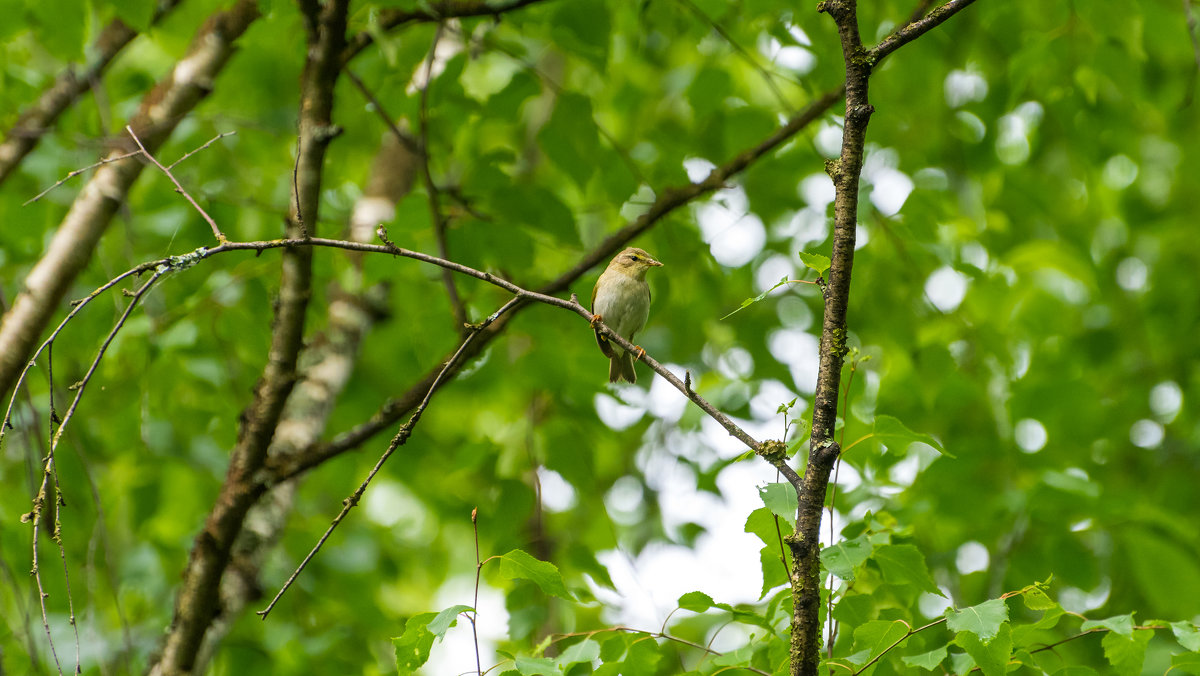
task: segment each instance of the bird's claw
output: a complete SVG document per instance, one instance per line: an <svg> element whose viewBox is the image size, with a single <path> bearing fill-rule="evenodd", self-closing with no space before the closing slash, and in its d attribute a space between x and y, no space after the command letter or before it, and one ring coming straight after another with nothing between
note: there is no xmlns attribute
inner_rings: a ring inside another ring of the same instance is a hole
<svg viewBox="0 0 1200 676"><path fill-rule="evenodd" d="M646 352L644 349L639 346L635 345L636 352L635 361L639 361L645 356Z"/></svg>
<svg viewBox="0 0 1200 676"><path fill-rule="evenodd" d="M603 320L601 314L593 314L591 318L590 322L593 328L596 328L598 323Z"/></svg>

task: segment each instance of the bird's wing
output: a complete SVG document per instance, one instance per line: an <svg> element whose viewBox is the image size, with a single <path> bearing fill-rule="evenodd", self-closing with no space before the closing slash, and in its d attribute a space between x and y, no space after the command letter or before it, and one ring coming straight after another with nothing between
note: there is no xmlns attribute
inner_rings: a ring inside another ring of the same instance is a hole
<svg viewBox="0 0 1200 676"><path fill-rule="evenodd" d="M596 340L603 354L611 360L615 354L609 340L598 331L595 331ZM599 288L599 279L593 289L591 300L589 308L594 315L595 313L595 306L598 288Z"/></svg>

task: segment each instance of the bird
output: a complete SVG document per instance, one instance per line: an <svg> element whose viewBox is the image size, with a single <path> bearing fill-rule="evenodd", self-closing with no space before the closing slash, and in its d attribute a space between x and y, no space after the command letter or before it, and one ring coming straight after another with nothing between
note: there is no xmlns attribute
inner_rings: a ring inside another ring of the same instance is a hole
<svg viewBox="0 0 1200 676"><path fill-rule="evenodd" d="M591 308L593 322L602 321L615 332L631 342L635 334L644 327L648 317L651 295L645 276L648 269L664 265L642 249L630 246L615 256L597 281L592 293ZM636 383L633 355L611 341L597 329L595 335L602 353L610 359L609 382L614 383L624 380L631 384ZM639 347L639 358L646 353Z"/></svg>

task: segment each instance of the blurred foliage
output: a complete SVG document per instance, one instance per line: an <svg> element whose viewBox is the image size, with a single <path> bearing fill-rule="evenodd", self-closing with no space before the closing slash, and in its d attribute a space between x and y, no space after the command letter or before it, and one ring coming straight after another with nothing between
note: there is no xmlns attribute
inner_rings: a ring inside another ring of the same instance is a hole
<svg viewBox="0 0 1200 676"><path fill-rule="evenodd" d="M1199 251L1193 197L1200 193L1196 65L1183 8L1175 0L1021 3L983 0L886 60L875 74L849 319L856 362L845 373L844 447L835 500L837 538L822 560L836 575L830 669L851 674L877 656L870 673L1099 673L1200 673L1200 492ZM391 673L435 658L461 604L471 605L477 553L469 514L477 507L480 558L486 584L505 593L509 635L498 642L500 671L527 674L705 674L738 665L780 673L790 608L778 547L790 529L765 507L733 515L763 543L714 530L715 512L758 499L759 485L722 482L750 460L669 391L603 388L605 363L583 321L547 306L526 309L467 371L438 392L417 429L266 624L248 613L236 624L211 663L214 674ZM842 80L841 54L832 22L809 7L775 0L562 0L448 25L444 41L455 48L428 91L431 171L471 208L454 211L447 242L451 258L530 287L553 278L668 187L759 142L787 116ZM86 674L143 671L170 616L180 569L223 478L238 419L266 357L277 255L216 257L157 286L108 352L59 452L63 537ZM636 242L667 264L650 276L655 302L641 345L657 359L689 371L697 389L764 439L804 413L814 386L821 306L814 284L786 284L724 320L719 319L784 279L813 280L798 252L828 255L831 191L822 162L838 152L840 118L830 113L705 202L676 212ZM268 2L210 95L157 155L168 163L222 132L237 131L174 169L233 240L279 237L290 189L304 28L293 3ZM221 1L189 0L131 44L0 190L0 287L10 303L80 186L78 177L29 207L21 204L71 171L90 164ZM453 349L458 338L439 272L408 259L366 258L366 282L390 282L392 317L369 333L353 378L329 423L328 438L366 419L387 397L399 395ZM3 575L0 671L26 674L53 670L30 570L30 530L16 518L28 510L49 425L45 364L17 397L14 426L0 451ZM0 0L9 21L0 26L0 128L6 129L113 16L145 29L151 3ZM747 548L763 564L738 571L761 596L727 603L724 589L698 589L658 624L617 631L632 600L615 595L610 562L717 541ZM210 244L209 230L160 173L146 172L72 291L76 299L136 263ZM275 591L386 446L384 435L307 475L280 545L263 572L263 589ZM319 232L341 238L385 130L373 108L343 76L334 119L345 130L329 149ZM417 130L421 94L408 86L425 61L436 27L417 24L386 34L349 64L390 113ZM61 408L126 301L114 292L74 320L54 349L55 404ZM40 557L58 656L74 663L61 565L47 536ZM426 197L418 182L387 229L398 246L436 252ZM310 334L321 330L329 291L352 265L342 251L318 250ZM917 1L860 3L862 35L871 42L907 19ZM505 302L498 288L464 279L457 284L474 321ZM353 5L351 31L375 30L379 10L407 2ZM454 674L474 669L474 652L451 656ZM659 633L703 646L719 636L720 657ZM1094 627L1100 630L1046 651L1037 649ZM586 299L598 270L570 289ZM554 565L531 568L516 549ZM541 504L550 480L561 504ZM885 653L899 637L946 616Z"/></svg>

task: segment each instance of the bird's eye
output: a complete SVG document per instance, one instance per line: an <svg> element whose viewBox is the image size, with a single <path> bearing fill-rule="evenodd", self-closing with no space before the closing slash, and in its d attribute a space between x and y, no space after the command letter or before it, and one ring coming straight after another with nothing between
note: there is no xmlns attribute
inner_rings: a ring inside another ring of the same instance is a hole
<svg viewBox="0 0 1200 676"><path fill-rule="evenodd" d="M630 255L629 258L634 261L640 260L638 259L640 258L636 255Z"/></svg>

